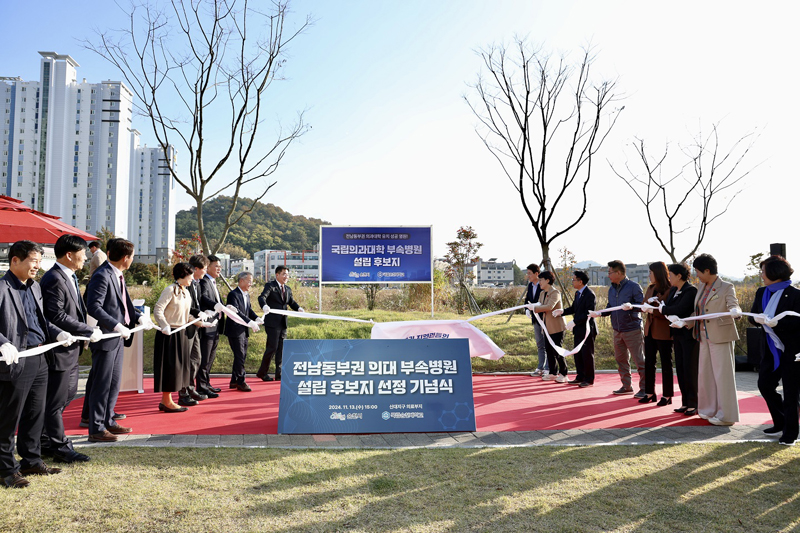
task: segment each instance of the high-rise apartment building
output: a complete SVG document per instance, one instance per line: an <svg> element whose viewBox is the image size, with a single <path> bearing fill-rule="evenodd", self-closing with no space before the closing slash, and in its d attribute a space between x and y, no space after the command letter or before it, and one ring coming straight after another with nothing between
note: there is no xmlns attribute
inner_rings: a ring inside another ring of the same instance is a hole
<svg viewBox="0 0 800 533"><path fill-rule="evenodd" d="M135 245L136 249L154 253L157 248L173 248L175 241L175 216L176 210L174 181L169 170L176 167L176 150L170 145L166 152L160 147L153 148L139 145L139 132L134 129L131 134L130 195L128 228L129 238Z"/></svg>
<svg viewBox="0 0 800 533"><path fill-rule="evenodd" d="M0 77L0 101L3 117L0 189L6 195L21 199L36 209L61 217L67 223L95 234L104 227L118 236L135 240L139 227L130 225L144 211L149 233L160 224L172 229L172 241L162 241L174 246L174 201L166 202L169 211L162 210L165 201L150 210L150 205L139 205L139 188L134 192L132 180L142 177L134 169L134 144L139 142L132 130L132 92L120 81L93 83L77 79L77 62L69 56L50 52L39 52L41 56L39 82L27 82L19 78ZM139 253L155 253L155 247L136 243ZM171 189L171 177L157 174L157 178L167 180L167 188ZM148 185L147 195L141 199L148 202L153 186ZM156 243L156 238L148 236L146 243Z"/></svg>

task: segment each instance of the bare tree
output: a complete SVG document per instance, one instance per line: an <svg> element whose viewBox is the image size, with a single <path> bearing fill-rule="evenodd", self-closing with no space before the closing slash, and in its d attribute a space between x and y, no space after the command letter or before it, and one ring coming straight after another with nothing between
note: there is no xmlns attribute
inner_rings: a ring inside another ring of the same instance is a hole
<svg viewBox="0 0 800 533"><path fill-rule="evenodd" d="M275 184L267 179L276 171L290 144L307 130L302 111L288 128L279 125L271 134L266 135L265 117L270 109L267 91L274 81L281 80L287 46L312 23L309 17L295 29L287 30L288 1L252 2L248 0L170 0L163 9L146 1L130 4L128 29L98 33L98 42L83 41L84 46L116 66L134 95L136 110L150 120L158 143L167 155L170 144L187 153L186 176L182 177L171 167L171 175L196 203L198 232L205 253L214 253L222 246L231 227L238 223ZM216 240L212 251L203 221L203 204L226 190L233 197L221 234ZM242 188L259 180L264 187L243 210L236 213ZM268 13L261 9L266 5L270 7Z"/></svg>
<svg viewBox="0 0 800 533"><path fill-rule="evenodd" d="M580 60L573 66L565 55L556 57L530 45L526 39L516 38L512 46L493 46L478 51L487 73L481 74L472 86L478 98L464 96L466 101L479 120L477 131L486 146L499 162L506 177L512 184L537 236L542 251L542 263L551 271L550 246L553 241L573 228L582 220L587 210L587 187L592 176L593 159L616 122L622 108L610 108L620 95L616 93L616 81L605 81L595 84L590 80L590 70L595 58L590 47L584 48ZM557 224L560 229L552 229L551 224Z"/></svg>
<svg viewBox="0 0 800 533"><path fill-rule="evenodd" d="M625 163L626 174L621 173L609 162L614 173L628 185L645 208L649 225L661 247L674 263L686 261L696 253L705 237L708 226L727 211L731 203L742 190L742 181L755 167L743 170L742 163L758 137L752 132L741 137L727 150L720 147L718 124L714 124L709 135L704 137L701 131L687 146L680 148L682 162L677 170L671 172L665 169L669 154L669 143L659 157L652 157L647 153L644 139L636 138L633 144L643 171L632 170L630 163ZM678 253L677 239L683 232L689 235L682 248L687 252Z"/></svg>

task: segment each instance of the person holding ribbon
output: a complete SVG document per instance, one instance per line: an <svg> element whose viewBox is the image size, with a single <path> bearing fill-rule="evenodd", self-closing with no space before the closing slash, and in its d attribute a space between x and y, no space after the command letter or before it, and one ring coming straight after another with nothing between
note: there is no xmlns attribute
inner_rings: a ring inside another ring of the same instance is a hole
<svg viewBox="0 0 800 533"><path fill-rule="evenodd" d="M546 334L556 346L561 347L566 324L562 316L553 316L553 311L563 309L559 290L552 285L555 280L554 274L549 271L544 271L539 274L539 283L541 287L541 293L539 299L539 305L535 309L535 313L540 313L544 319ZM543 376L542 380L554 380L558 383L567 383L568 370L565 357L559 354L552 344L547 341L546 350L548 363L551 373ZM558 374L555 373L557 363Z"/></svg>
<svg viewBox="0 0 800 533"><path fill-rule="evenodd" d="M190 354L192 347L192 340L197 333L194 327L175 332L170 331L186 324L190 321L190 311L192 307L192 298L188 290L193 278L194 269L189 263L179 262L173 268L173 276L175 282L164 289L154 307L154 315L160 330L156 332L154 347L154 392L163 394L158 409L167 413L186 412L188 408L175 402L171 394L186 388L191 382L191 373Z"/></svg>
<svg viewBox="0 0 800 533"><path fill-rule="evenodd" d="M719 313L724 316L693 321L693 334L699 343L698 366L698 416L709 421L712 425L729 426L739 421L739 410L734 370L734 342L739 338L734 319L742 316L733 284L722 280L718 275L717 261L709 254L701 254L694 261L693 265L696 276L700 282L694 304L695 308L693 316L700 316Z"/></svg>
<svg viewBox="0 0 800 533"><path fill-rule="evenodd" d="M689 276L689 269L683 264L672 264L668 267L671 289L661 310L661 314L676 321L670 323L670 331L674 348L675 358L675 365L682 401L682 406L673 410L690 417L697 414L698 356L698 347L691 330L684 327L685 323L677 324L678 320L690 316L693 311L697 290L688 280Z"/></svg>
<svg viewBox="0 0 800 533"><path fill-rule="evenodd" d="M672 365L672 345L669 322L659 309L644 308L645 313L644 334L645 378L645 397L640 399L638 403L646 403L655 402L657 398L655 391L656 365L656 358L660 353L662 372L662 397L657 406L671 405L674 389ZM656 262L649 265L649 275L650 283L644 295L644 301L652 306L660 307L666 299L671 288L665 263L661 262Z"/></svg>
<svg viewBox="0 0 800 533"><path fill-rule="evenodd" d="M788 311L800 314L800 291L792 286L791 277L793 270L787 260L780 256L772 256L760 263L761 277L765 286L758 289L751 312L758 315L750 318L751 322L760 326L764 331L762 346L763 356L759 372L758 387L766 403L773 421L773 426L763 431L770 436L782 433L779 444L790 446L794 445L798 439L799 419L798 405L800 401L800 362L796 361L796 354L800 353L800 317L791 315L776 319L777 315ZM779 380L783 386L783 399L777 389Z"/></svg>
<svg viewBox="0 0 800 533"><path fill-rule="evenodd" d="M576 292L573 304L565 309L557 309L551 312L556 317L564 315L573 315L573 319L565 327L573 332L576 347L583 340L583 344L578 353L574 353L574 358L576 370L576 376L574 380L568 380L569 384L577 385L582 388L593 386L595 375L594 345L597 334L595 319L590 317L589 313L595 311L596 303L596 295L587 285L589 281L588 275L582 271L575 271L573 277L572 284Z"/></svg>

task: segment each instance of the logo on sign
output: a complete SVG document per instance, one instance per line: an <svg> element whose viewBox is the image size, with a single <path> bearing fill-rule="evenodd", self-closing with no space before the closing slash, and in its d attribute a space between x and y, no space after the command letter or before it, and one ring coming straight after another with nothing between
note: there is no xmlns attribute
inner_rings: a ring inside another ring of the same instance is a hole
<svg viewBox="0 0 800 533"><path fill-rule="evenodd" d="M333 412L335 413L331 413L330 418L333 420L339 420L344 421L346 420L346 416L342 413L338 412Z"/></svg>
<svg viewBox="0 0 800 533"><path fill-rule="evenodd" d="M390 416L390 414L388 411L384 411L381 416L384 420L389 420Z"/></svg>

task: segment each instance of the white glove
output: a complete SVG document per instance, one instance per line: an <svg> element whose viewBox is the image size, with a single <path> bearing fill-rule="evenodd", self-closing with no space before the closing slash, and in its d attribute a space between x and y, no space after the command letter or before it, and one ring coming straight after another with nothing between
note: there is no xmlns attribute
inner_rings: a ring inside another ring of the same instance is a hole
<svg viewBox="0 0 800 533"><path fill-rule="evenodd" d="M563 309L556 309L552 311L552 316L556 318L562 316L563 314Z"/></svg>
<svg viewBox="0 0 800 533"><path fill-rule="evenodd" d="M531 312L530 310L526 308L525 311L526 317L530 318L531 316Z"/></svg>
<svg viewBox="0 0 800 533"><path fill-rule="evenodd" d="M762 313L763 314L759 314L754 317L754 321L759 324L763 325L767 322L768 318L767 315Z"/></svg>
<svg viewBox="0 0 800 533"><path fill-rule="evenodd" d="M301 307L299 307L298 310L298 312L304 313L306 311Z"/></svg>
<svg viewBox="0 0 800 533"><path fill-rule="evenodd" d="M526 308L532 311L534 311L536 307L538 307L542 304L538 303L528 303L527 305L526 303Z"/></svg>
<svg viewBox="0 0 800 533"><path fill-rule="evenodd" d="M120 333L122 338L126 340L130 338L131 334L130 329L125 326L121 324L117 324L114 329L114 331Z"/></svg>
<svg viewBox="0 0 800 533"><path fill-rule="evenodd" d="M779 320L775 318L770 318L772 319L768 319L765 323L765 325L771 328L773 328L778 325Z"/></svg>
<svg viewBox="0 0 800 533"><path fill-rule="evenodd" d="M162 334L167 336L171 335L171 327L168 325L165 326L161 328L161 332Z"/></svg>
<svg viewBox="0 0 800 533"><path fill-rule="evenodd" d="M251 320L251 321L248 322L247 327L248 327L255 333L257 333L260 329L258 324L257 323L257 322Z"/></svg>
<svg viewBox="0 0 800 533"><path fill-rule="evenodd" d="M204 311L199 311L198 315L197 316L201 321L205 321L212 317L211 316L209 313L208 313Z"/></svg>
<svg viewBox="0 0 800 533"><path fill-rule="evenodd" d="M626 302L621 305L622 309L626 311L631 311L633 308L633 304L630 303L630 302Z"/></svg>
<svg viewBox="0 0 800 533"><path fill-rule="evenodd" d="M137 323L140 325L145 326L145 329L150 330L154 328L155 328L155 324L154 324L149 316L142 314L144 315L141 315Z"/></svg>
<svg viewBox="0 0 800 533"><path fill-rule="evenodd" d="M593 310L589 312L589 316L592 318L598 318L602 316L602 315L600 312Z"/></svg>
<svg viewBox="0 0 800 533"><path fill-rule="evenodd" d="M257 324L260 326L264 324L264 317L262 316L260 317L259 317L255 320L256 324Z"/></svg>
<svg viewBox="0 0 800 533"><path fill-rule="evenodd" d="M94 328L89 338L89 342L97 342L101 339L103 334L100 328Z"/></svg>
<svg viewBox="0 0 800 533"><path fill-rule="evenodd" d="M575 324L574 320L572 320L568 322L566 326L567 330L572 331L575 326Z"/></svg>
<svg viewBox="0 0 800 533"><path fill-rule="evenodd" d="M15 364L19 362L19 353L17 349L10 341L0 346L0 359L8 365Z"/></svg>
<svg viewBox="0 0 800 533"><path fill-rule="evenodd" d="M742 316L742 312L740 308L736 307L729 310L731 318L737 319L741 317Z"/></svg>
<svg viewBox="0 0 800 533"><path fill-rule="evenodd" d="M679 319L675 321L670 323L670 327L678 329L683 328L684 328L686 324L685 321Z"/></svg>
<svg viewBox="0 0 800 533"><path fill-rule="evenodd" d="M65 331L63 331L57 335L56 341L61 343L63 347L67 347L75 342L75 337Z"/></svg>
<svg viewBox="0 0 800 533"><path fill-rule="evenodd" d="M642 309L645 312L649 314L652 314L654 310L652 307L646 307Z"/></svg>
<svg viewBox="0 0 800 533"><path fill-rule="evenodd" d="M269 313L271 309L268 305L264 305L262 308L264 315L270 314Z"/></svg>
<svg viewBox="0 0 800 533"><path fill-rule="evenodd" d="M659 301L659 299L657 296L653 296L646 301L649 303L653 303Z"/></svg>

